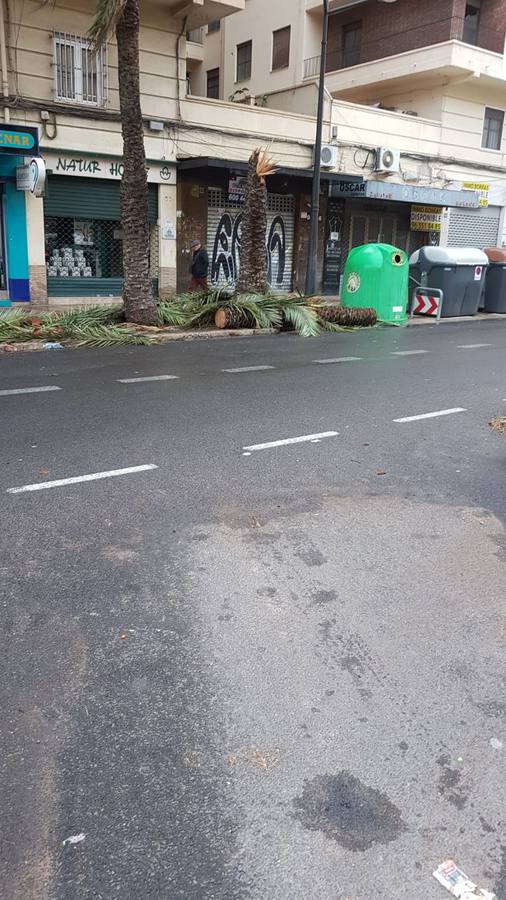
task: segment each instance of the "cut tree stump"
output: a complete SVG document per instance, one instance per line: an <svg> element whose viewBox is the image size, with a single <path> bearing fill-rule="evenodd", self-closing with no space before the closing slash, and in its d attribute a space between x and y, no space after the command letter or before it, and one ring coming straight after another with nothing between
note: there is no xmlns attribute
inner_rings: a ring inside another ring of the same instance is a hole
<svg viewBox="0 0 506 900"><path fill-rule="evenodd" d="M247 314L240 311L227 308L221 308L216 311L214 320L217 328L222 329L231 328L229 329L253 327L251 319Z"/></svg>
<svg viewBox="0 0 506 900"><path fill-rule="evenodd" d="M371 308L348 308L333 304L325 304L320 306L314 306L313 308L321 320L345 327L362 326L360 327L370 326L376 324L377 319L377 315L375 310Z"/></svg>

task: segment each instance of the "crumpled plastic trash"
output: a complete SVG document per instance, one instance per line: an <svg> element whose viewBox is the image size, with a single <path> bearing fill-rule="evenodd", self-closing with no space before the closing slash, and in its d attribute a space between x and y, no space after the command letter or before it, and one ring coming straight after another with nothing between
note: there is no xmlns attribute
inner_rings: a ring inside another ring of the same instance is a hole
<svg viewBox="0 0 506 900"><path fill-rule="evenodd" d="M461 869L459 869L453 860L444 860L432 874L440 884L447 889L451 895L466 900L497 900L496 895L489 891L479 887L473 882L468 877Z"/></svg>
<svg viewBox="0 0 506 900"><path fill-rule="evenodd" d="M85 839L86 835L85 833L80 833L75 835L71 835L62 841L62 846L65 846L67 843L72 845L77 844L81 842Z"/></svg>
<svg viewBox="0 0 506 900"><path fill-rule="evenodd" d="M47 342L42 345L42 349L47 350L55 350L64 349L64 345L59 342Z"/></svg>

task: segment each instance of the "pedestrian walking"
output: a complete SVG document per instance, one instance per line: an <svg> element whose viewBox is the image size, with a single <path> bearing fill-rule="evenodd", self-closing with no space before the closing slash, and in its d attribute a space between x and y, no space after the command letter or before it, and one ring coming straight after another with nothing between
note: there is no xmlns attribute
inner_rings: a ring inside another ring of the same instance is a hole
<svg viewBox="0 0 506 900"><path fill-rule="evenodd" d="M190 243L192 254L192 260L190 268L191 278L189 289L191 291L208 290L208 284L207 279L209 267L209 261L207 251L202 245L199 240L193 239Z"/></svg>

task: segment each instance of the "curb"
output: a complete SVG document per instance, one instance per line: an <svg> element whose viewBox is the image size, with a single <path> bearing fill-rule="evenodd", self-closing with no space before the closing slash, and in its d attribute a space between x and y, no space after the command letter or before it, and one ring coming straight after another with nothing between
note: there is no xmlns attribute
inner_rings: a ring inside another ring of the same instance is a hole
<svg viewBox="0 0 506 900"><path fill-rule="evenodd" d="M224 338L236 338L260 335L274 335L278 333L273 329L258 329L213 330L191 331L174 332L163 334L153 335L154 340L151 345L120 345L129 347L136 346L145 346L146 349L173 341L185 341L204 340ZM46 340L36 340L16 343L0 343L0 354L5 353L34 352L45 350ZM67 350L78 349L97 349L93 347L78 347L70 341L63 344L63 349ZM113 349L115 345L111 345L109 349Z"/></svg>

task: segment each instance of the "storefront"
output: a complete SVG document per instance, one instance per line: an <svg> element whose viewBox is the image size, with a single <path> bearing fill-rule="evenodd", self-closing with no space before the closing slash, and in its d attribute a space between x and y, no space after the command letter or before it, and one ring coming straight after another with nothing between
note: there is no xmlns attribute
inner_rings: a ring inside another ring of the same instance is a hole
<svg viewBox="0 0 506 900"><path fill-rule="evenodd" d="M48 298L103 297L120 297L123 289L121 217L120 206L121 160L57 156L46 158L48 172L44 204L44 223ZM161 185L172 184L175 198L175 167L159 164L148 167L148 218L150 229L150 269L155 292L157 291L160 266L160 241L175 241L175 210L170 218L170 210L160 208ZM163 228L159 228L159 215L163 215Z"/></svg>
<svg viewBox="0 0 506 900"><path fill-rule="evenodd" d="M247 167L245 163L230 163L219 160L196 159L180 164L178 179L178 290L183 291L187 288L190 259L189 246L191 238L198 238L207 248L210 262L208 279L211 286L234 289L239 274L240 262L241 228L245 195ZM268 284L273 292L286 293L292 291L296 219L296 196L300 189L300 183L282 170L268 178L266 251Z"/></svg>
<svg viewBox="0 0 506 900"><path fill-rule="evenodd" d="M30 297L25 198L24 190L17 187L16 178L17 169L24 166L26 157L38 157L38 129L16 124L3 124L0 128L0 306L10 306L12 302L29 301Z"/></svg>
<svg viewBox="0 0 506 900"><path fill-rule="evenodd" d="M409 255L425 244L439 244L443 223L445 207L454 207L457 212L475 211L480 206L477 191L455 191L385 182L344 180L331 183L328 207L323 275L323 287L326 294L338 294L346 256L352 248L367 243L388 243L400 248Z"/></svg>

